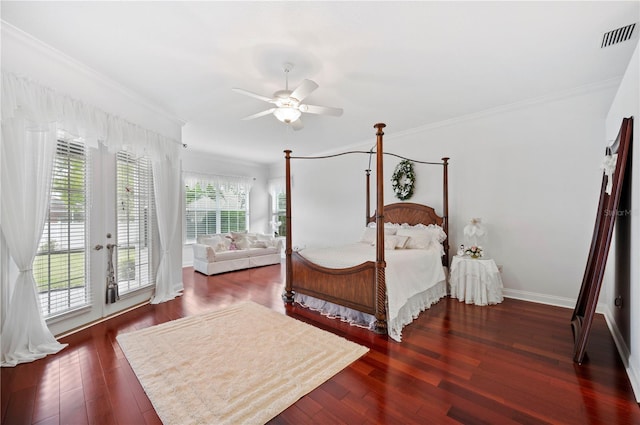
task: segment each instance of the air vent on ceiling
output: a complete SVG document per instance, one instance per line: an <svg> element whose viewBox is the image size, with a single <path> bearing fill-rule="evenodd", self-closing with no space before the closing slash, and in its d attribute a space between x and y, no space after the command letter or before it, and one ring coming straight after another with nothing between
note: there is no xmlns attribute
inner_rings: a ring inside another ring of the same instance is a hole
<svg viewBox="0 0 640 425"><path fill-rule="evenodd" d="M611 31L604 34L602 40L601 49L630 39L635 35L634 31L636 27L636 23L634 23Z"/></svg>

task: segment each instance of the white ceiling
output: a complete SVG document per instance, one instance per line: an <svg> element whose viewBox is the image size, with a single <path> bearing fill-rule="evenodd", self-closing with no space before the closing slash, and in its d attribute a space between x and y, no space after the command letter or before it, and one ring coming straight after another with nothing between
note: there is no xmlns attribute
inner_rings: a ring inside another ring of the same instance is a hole
<svg viewBox="0 0 640 425"><path fill-rule="evenodd" d="M373 123L386 122L388 135L528 99L538 98L619 77L623 74L638 38L602 50L600 46L603 33L640 20L640 1L556 2L174 2L13 2L1 1L2 19L128 88L184 122L183 141L193 150L267 163L282 159L282 150L288 148L301 155L327 151L374 139ZM268 96L284 87L283 62L291 62L290 87L294 87L304 78L312 79L321 86L306 99L307 103L344 108L342 118L303 114L305 129L295 132L270 115L250 121L239 119L267 108L272 105L231 91L235 86Z"/></svg>

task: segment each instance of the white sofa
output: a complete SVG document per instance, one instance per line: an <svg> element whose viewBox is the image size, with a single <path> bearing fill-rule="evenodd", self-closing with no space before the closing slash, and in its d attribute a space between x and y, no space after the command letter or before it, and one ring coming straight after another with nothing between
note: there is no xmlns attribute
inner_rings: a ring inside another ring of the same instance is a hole
<svg viewBox="0 0 640 425"><path fill-rule="evenodd" d="M193 265L195 270L206 275L212 275L231 271L281 263L281 257L282 241L272 236L252 233L232 233L199 236L193 247L194 260Z"/></svg>

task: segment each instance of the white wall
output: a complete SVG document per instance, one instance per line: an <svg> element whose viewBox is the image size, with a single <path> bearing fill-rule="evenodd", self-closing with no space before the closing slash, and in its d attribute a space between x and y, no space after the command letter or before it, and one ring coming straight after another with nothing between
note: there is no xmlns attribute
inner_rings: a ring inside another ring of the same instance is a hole
<svg viewBox="0 0 640 425"><path fill-rule="evenodd" d="M269 223L271 219L270 214L270 197L268 191L268 167L264 165L241 161L203 153L191 151L187 148L183 153L182 158L183 172L191 172L203 174L249 177L253 178L253 185L249 197L250 213L249 226L250 232L265 233L270 233L271 229ZM193 253L191 244L183 245L182 261L183 267L193 266ZM183 140L188 146L189 140L189 130L187 125L184 133Z"/></svg>
<svg viewBox="0 0 640 425"><path fill-rule="evenodd" d="M603 124L619 81L610 81L599 85L585 87L550 98L521 103L401 134L394 134L392 122L385 130L385 151L421 160L438 160L444 156L450 156L450 233L452 252L462 240L462 228L473 217L481 217L489 230L488 249L498 264L503 265L504 295L574 308L586 262L595 216L601 178L600 168L605 137ZM323 163L294 161L292 165L293 246L328 245L334 242L349 242L359 239L364 218L364 172L369 160L365 156L327 160ZM409 201L433 205L441 214L441 169L416 165L417 182L415 196ZM385 203L397 201L393 196L389 179L398 160L387 157L385 164ZM280 163L272 167L272 176L283 175L284 166ZM371 128L371 142L358 147L367 151L375 142L375 129Z"/></svg>
<svg viewBox="0 0 640 425"><path fill-rule="evenodd" d="M630 306L630 324L617 323L613 312L616 308L613 303L616 294L614 290L614 281L615 277L614 268L616 252L612 250L607 262L607 270L604 283L606 306L607 304L606 316L624 362L638 401L640 401L640 260L640 194L640 150L638 143L640 132L640 61L639 46L637 46L606 118L606 140L615 140L623 118L634 116L633 143L631 185L631 204L630 217L631 221L630 272L630 300L622 300ZM623 340L618 329L630 325L630 340L628 344Z"/></svg>

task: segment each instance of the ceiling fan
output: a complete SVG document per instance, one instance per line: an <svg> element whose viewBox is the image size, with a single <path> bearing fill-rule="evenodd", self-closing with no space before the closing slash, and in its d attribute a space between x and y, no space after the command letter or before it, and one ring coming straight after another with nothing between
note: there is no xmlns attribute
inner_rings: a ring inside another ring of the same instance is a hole
<svg viewBox="0 0 640 425"><path fill-rule="evenodd" d="M242 118L244 120L248 120L272 114L280 121L291 126L295 130L299 130L303 128L303 124L300 118L302 113L307 113L332 116L341 116L344 109L338 108L305 104L301 103L306 97L319 87L315 82L307 79L303 80L299 86L293 90L289 90L288 83L288 74L294 66L289 63L284 63L285 81L285 89L276 91L271 98L242 89L238 88L232 88L233 91L268 102L276 106L258 113Z"/></svg>

